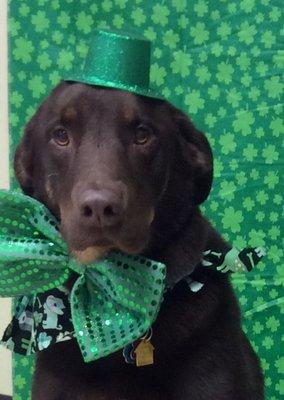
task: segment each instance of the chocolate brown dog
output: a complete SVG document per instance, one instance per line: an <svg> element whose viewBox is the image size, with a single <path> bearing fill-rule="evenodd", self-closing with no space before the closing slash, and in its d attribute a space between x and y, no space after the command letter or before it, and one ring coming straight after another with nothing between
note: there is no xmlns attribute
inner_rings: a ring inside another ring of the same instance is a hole
<svg viewBox="0 0 284 400"><path fill-rule="evenodd" d="M167 292L153 330L152 342L155 348L155 361L153 365L139 368L125 363L121 351L89 364L84 363L75 340L56 344L38 355L33 387L33 400L263 400L263 380L258 360L241 328L239 308L227 275L222 275L210 270L201 271L200 260L205 249L226 250L228 246L199 211L199 206L208 196L212 184L213 166L211 149L204 135L195 128L186 115L164 101L151 99L115 89L106 89L75 83L64 83L57 86L41 106L28 124L15 156L15 169L17 178L24 192L44 203L60 220L61 231L72 253L81 261L87 262L107 254L112 248L133 254L142 254L152 259L161 261L167 265L167 281L172 288ZM183 279L189 275L193 277L200 272L205 278L205 286L194 294Z"/></svg>

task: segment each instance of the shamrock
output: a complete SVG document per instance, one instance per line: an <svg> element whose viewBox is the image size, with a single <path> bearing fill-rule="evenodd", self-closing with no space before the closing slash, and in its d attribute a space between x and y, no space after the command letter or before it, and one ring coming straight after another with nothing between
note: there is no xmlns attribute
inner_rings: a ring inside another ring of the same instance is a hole
<svg viewBox="0 0 284 400"><path fill-rule="evenodd" d="M239 65L241 70L245 70L248 69L249 66L251 61L249 56L246 52L242 52L236 60L237 65Z"/></svg>
<svg viewBox="0 0 284 400"><path fill-rule="evenodd" d="M58 82L59 84L60 78L60 76L58 72L57 71L53 71L49 76L49 79L52 85L55 86Z"/></svg>
<svg viewBox="0 0 284 400"><path fill-rule="evenodd" d="M254 9L255 5L255 0L242 0L240 3L240 8L247 13L253 12L251 11Z"/></svg>
<svg viewBox="0 0 284 400"><path fill-rule="evenodd" d="M58 23L64 28L67 28L70 23L70 17L66 12L62 11L57 18Z"/></svg>
<svg viewBox="0 0 284 400"><path fill-rule="evenodd" d="M283 120L281 118L277 117L277 118L271 120L269 127L272 131L273 136L275 136L277 137L284 133L284 127Z"/></svg>
<svg viewBox="0 0 284 400"><path fill-rule="evenodd" d="M264 183L267 185L269 189L274 189L275 187L279 182L279 180L278 171L268 171L267 175L264 178Z"/></svg>
<svg viewBox="0 0 284 400"><path fill-rule="evenodd" d="M263 62L265 61L261 61L256 64L256 69L257 73L261 76L265 76L268 70L268 65Z"/></svg>
<svg viewBox="0 0 284 400"><path fill-rule="evenodd" d="M218 28L217 29L217 34L223 39L227 38L231 33L231 29L230 25L226 22L222 22Z"/></svg>
<svg viewBox="0 0 284 400"><path fill-rule="evenodd" d="M53 32L52 36L52 40L58 45L62 43L63 39L63 34L59 31L57 30Z"/></svg>
<svg viewBox="0 0 284 400"><path fill-rule="evenodd" d="M279 7L272 7L272 9L269 13L269 19L273 22L277 22L281 17L281 9L280 11Z"/></svg>
<svg viewBox="0 0 284 400"><path fill-rule="evenodd" d="M166 71L164 67L163 66L161 67L156 63L151 65L151 81L153 81L157 86L161 86L164 82L164 79L166 75Z"/></svg>
<svg viewBox="0 0 284 400"><path fill-rule="evenodd" d="M126 4L128 0L114 0L115 4L117 5L122 9L124 9L126 6Z"/></svg>
<svg viewBox="0 0 284 400"><path fill-rule="evenodd" d="M209 31L205 29L205 23L203 22L197 22L196 25L191 27L190 30L190 35L195 39L193 40L194 44L199 45L204 44L209 38Z"/></svg>
<svg viewBox="0 0 284 400"><path fill-rule="evenodd" d="M263 190L259 190L261 191L257 191L256 196L256 200L262 205L263 205L267 202L268 198L268 194Z"/></svg>
<svg viewBox="0 0 284 400"><path fill-rule="evenodd" d="M214 21L220 18L220 14L219 10L214 10L213 12L212 10L211 17L213 21L214 19Z"/></svg>
<svg viewBox="0 0 284 400"><path fill-rule="evenodd" d="M281 93L282 93L284 88L284 84L281 82L280 81L280 77L278 76L272 76L272 77L264 81L264 87L267 91L268 95L268 97L273 98L280 98Z"/></svg>
<svg viewBox="0 0 284 400"><path fill-rule="evenodd" d="M13 91L11 95L10 96L10 103L16 107L17 108L19 108L21 105L23 101L24 100L22 95L21 93L17 91Z"/></svg>
<svg viewBox="0 0 284 400"><path fill-rule="evenodd" d="M183 13L183 16L182 14L178 20L178 24L180 28L185 29L187 26L189 21L187 17L186 19L186 17Z"/></svg>
<svg viewBox="0 0 284 400"><path fill-rule="evenodd" d="M236 148L236 143L234 140L234 135L230 133L227 133L222 135L221 134L219 142L221 146L221 152L226 155L230 153L228 152L234 152Z"/></svg>
<svg viewBox="0 0 284 400"><path fill-rule="evenodd" d="M225 62L222 62L216 66L218 71L216 75L218 81L228 84L232 81L232 75L234 71L234 69L232 65Z"/></svg>
<svg viewBox="0 0 284 400"><path fill-rule="evenodd" d="M280 358L279 356L275 362L275 366L278 370L278 373L280 373L284 374L284 356L281 356Z"/></svg>
<svg viewBox="0 0 284 400"><path fill-rule="evenodd" d="M265 336L264 340L262 342L263 346L268 350L270 350L272 347L274 343L274 342L271 336Z"/></svg>
<svg viewBox="0 0 284 400"><path fill-rule="evenodd" d="M243 202L243 206L247 211L251 211L255 205L254 199L253 201L251 198L252 197L246 197Z"/></svg>
<svg viewBox="0 0 284 400"><path fill-rule="evenodd" d="M20 2L22 3L19 8L19 12L21 16L22 15L24 17L25 17L29 14L30 10L30 8L26 3Z"/></svg>
<svg viewBox="0 0 284 400"><path fill-rule="evenodd" d="M47 52L43 52L37 57L37 61L39 65L40 69L45 70L49 68L51 66L52 62L50 58L48 53Z"/></svg>
<svg viewBox="0 0 284 400"><path fill-rule="evenodd" d="M219 87L215 84L210 87L209 86L208 93L209 95L212 100L216 100L220 95L220 91Z"/></svg>
<svg viewBox="0 0 284 400"><path fill-rule="evenodd" d="M163 40L164 45L169 47L171 49L175 48L180 39L179 40L179 35L176 33L171 29L169 30L167 30L164 35Z"/></svg>
<svg viewBox="0 0 284 400"><path fill-rule="evenodd" d="M276 36L274 35L273 34L271 30L266 30L262 35L261 42L264 43L264 47L270 49L276 42Z"/></svg>
<svg viewBox="0 0 284 400"><path fill-rule="evenodd" d="M102 8L104 11L105 12L110 12L110 11L112 8L112 2L109 0L104 0L101 4Z"/></svg>
<svg viewBox="0 0 284 400"><path fill-rule="evenodd" d="M259 321L256 321L253 325L253 327L252 328L255 334L259 334L263 331L264 327Z"/></svg>
<svg viewBox="0 0 284 400"><path fill-rule="evenodd" d="M31 53L34 51L34 47L31 41L28 40L23 37L22 37L15 39L15 47L12 51L13 55L15 58L15 60L19 60L21 61L25 64L29 63L32 59Z"/></svg>
<svg viewBox="0 0 284 400"><path fill-rule="evenodd" d="M242 171L238 173L237 172L236 177L237 182L239 185L243 185L247 184L248 179L245 172L243 171Z"/></svg>
<svg viewBox="0 0 284 400"><path fill-rule="evenodd" d="M240 28L240 32L239 30L238 35L240 42L244 42L247 45L252 44L254 40L254 36L256 35L257 31L255 25L250 25L248 21L244 21L246 22L241 23Z"/></svg>
<svg viewBox="0 0 284 400"><path fill-rule="evenodd" d="M182 79L183 78L189 75L189 66L191 66L193 62L192 58L186 53L180 50L173 53L174 59L170 65L172 69L173 73L177 74L177 73L181 75Z"/></svg>
<svg viewBox="0 0 284 400"><path fill-rule="evenodd" d="M157 35L153 28L154 27L150 27L146 29L144 33L146 38L151 41L154 41L156 39Z"/></svg>
<svg viewBox="0 0 284 400"><path fill-rule="evenodd" d="M113 20L113 24L116 28L121 29L121 27L122 27L124 23L124 19L119 15L115 15Z"/></svg>
<svg viewBox="0 0 284 400"><path fill-rule="evenodd" d="M234 87L230 89L229 89L226 96L227 100L227 101L232 107L236 108L239 106L239 102L242 100L242 96L240 92Z"/></svg>
<svg viewBox="0 0 284 400"><path fill-rule="evenodd" d="M268 257L270 259L275 263L279 263L279 262L283 257L283 250L276 245L272 245L269 250ZM279 275L282 271L282 265L280 265L281 269L279 271Z"/></svg>
<svg viewBox="0 0 284 400"><path fill-rule="evenodd" d="M200 91L196 90L192 90L189 94L186 95L185 99L185 103L188 107L188 110L190 114L194 114L198 112L198 110L203 109L204 107L204 101L200 96Z"/></svg>
<svg viewBox="0 0 284 400"><path fill-rule="evenodd" d="M173 6L177 9L176 10L180 12L185 10L187 4L187 0L172 0L172 2Z"/></svg>
<svg viewBox="0 0 284 400"><path fill-rule="evenodd" d="M248 73L246 73L242 76L241 81L241 82L244 86L249 87L251 85L252 79L251 75Z"/></svg>
<svg viewBox="0 0 284 400"><path fill-rule="evenodd" d="M225 180L220 183L221 188L219 191L219 196L224 199L230 201L234 198L236 189L234 182Z"/></svg>
<svg viewBox="0 0 284 400"><path fill-rule="evenodd" d="M41 75L35 75L29 80L28 85L28 87L32 94L32 98L33 97L37 99L41 97L46 91L46 85L43 81L43 79Z"/></svg>
<svg viewBox="0 0 284 400"><path fill-rule="evenodd" d="M9 34L13 37L18 35L20 27L20 23L16 19L12 17L13 18L10 18L8 29L9 30Z"/></svg>
<svg viewBox="0 0 284 400"><path fill-rule="evenodd" d="M257 100L261 94L260 90L256 87L252 87L249 92L248 94L249 98L250 98L254 101L258 101Z"/></svg>
<svg viewBox="0 0 284 400"><path fill-rule="evenodd" d="M266 322L266 327L272 332L276 332L278 329L280 325L280 321L274 316L272 316L268 318Z"/></svg>
<svg viewBox="0 0 284 400"><path fill-rule="evenodd" d="M34 15L32 15L31 20L32 23L35 27L35 32L41 33L49 28L49 24L50 24L45 12L43 11L39 11Z"/></svg>
<svg viewBox="0 0 284 400"><path fill-rule="evenodd" d="M23 389L23 388L26 384L27 382L25 378L21 375L17 375L14 379L13 384L19 389Z"/></svg>
<svg viewBox="0 0 284 400"><path fill-rule="evenodd" d="M228 6L228 12L231 14L235 14L237 9L236 3L229 3Z"/></svg>
<svg viewBox="0 0 284 400"><path fill-rule="evenodd" d="M276 149L275 145L269 144L270 145L266 145L262 152L262 156L264 157L266 165L267 164L271 164L276 161L277 161L279 157L279 153Z"/></svg>
<svg viewBox="0 0 284 400"><path fill-rule="evenodd" d="M259 245L264 246L265 242L265 233L263 230L259 229L260 230L252 229L251 229L249 233L249 242L250 246L255 247L253 246Z"/></svg>
<svg viewBox="0 0 284 400"><path fill-rule="evenodd" d="M223 50L223 45L222 47L220 43L214 43L212 47L212 54L216 56L217 57L218 57L222 54Z"/></svg>
<svg viewBox="0 0 284 400"><path fill-rule="evenodd" d="M197 76L199 84L204 84L204 83L209 81L211 76L211 73L209 71L207 66L205 65L202 66L196 69L196 73L194 74Z"/></svg>
<svg viewBox="0 0 284 400"><path fill-rule="evenodd" d="M214 173L216 177L220 177L224 168L224 166L222 162L219 158L215 158L214 163Z"/></svg>
<svg viewBox="0 0 284 400"><path fill-rule="evenodd" d="M193 8L196 13L198 16L199 17L204 17L204 16L208 11L208 3L204 0L198 0L195 4Z"/></svg>
<svg viewBox="0 0 284 400"><path fill-rule="evenodd" d="M91 32L93 23L93 19L92 16L83 11L79 12L79 13L76 18L76 25L79 31L80 31L85 34L89 34Z"/></svg>
<svg viewBox="0 0 284 400"><path fill-rule="evenodd" d="M269 229L268 233L269 237L273 240L277 240L280 235L281 231L280 233L280 227L278 226L273 226Z"/></svg>
<svg viewBox="0 0 284 400"><path fill-rule="evenodd" d="M146 17L142 8L136 8L132 11L131 16L132 20L133 19L135 25L140 26L145 23L146 19Z"/></svg>
<svg viewBox="0 0 284 400"><path fill-rule="evenodd" d="M69 51L66 49L61 49L58 55L58 61L57 61L59 68L66 69L64 70L69 70L71 69L73 64L74 56L71 51Z"/></svg>
<svg viewBox="0 0 284 400"><path fill-rule="evenodd" d="M242 153L244 157L247 161L253 161L253 159L257 156L258 152L258 151L255 147L253 143L248 143L246 147L243 149L243 153Z"/></svg>
<svg viewBox="0 0 284 400"><path fill-rule="evenodd" d="M157 4L153 6L153 13L151 17L154 23L159 25L164 26L168 23L169 10L167 6L159 4Z"/></svg>
<svg viewBox="0 0 284 400"><path fill-rule="evenodd" d="M237 112L236 118L233 122L233 127L235 132L241 132L242 136L246 136L252 133L251 125L254 123L255 119L252 112L245 110L241 110Z"/></svg>
<svg viewBox="0 0 284 400"><path fill-rule="evenodd" d="M211 113L208 113L205 118L205 122L209 127L210 128L214 127L214 125L215 125L217 121L217 117Z"/></svg>
<svg viewBox="0 0 284 400"><path fill-rule="evenodd" d="M220 215L222 215L222 223L225 229L230 229L234 233L239 232L241 229L240 224L244 219L243 215L241 210L234 210L233 206L228 206L230 207L225 208L224 213Z"/></svg>

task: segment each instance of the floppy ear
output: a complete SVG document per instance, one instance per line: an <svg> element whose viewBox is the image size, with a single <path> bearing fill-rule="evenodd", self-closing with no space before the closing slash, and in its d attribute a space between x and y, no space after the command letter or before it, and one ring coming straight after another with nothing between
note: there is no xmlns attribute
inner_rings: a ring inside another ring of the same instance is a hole
<svg viewBox="0 0 284 400"><path fill-rule="evenodd" d="M24 193L31 196L33 194L34 188L33 177L34 179L34 141L32 140L36 122L36 114L29 122L25 128L24 135L16 150L14 158L14 165L15 175Z"/></svg>
<svg viewBox="0 0 284 400"><path fill-rule="evenodd" d="M198 205L205 201L208 196L211 189L213 177L213 156L211 148L208 141L203 133L197 130L186 115L180 111L176 110L174 118L178 128L177 132L178 150L178 158L180 158L176 161L182 165L183 173L190 177L193 182L191 187L194 204Z"/></svg>

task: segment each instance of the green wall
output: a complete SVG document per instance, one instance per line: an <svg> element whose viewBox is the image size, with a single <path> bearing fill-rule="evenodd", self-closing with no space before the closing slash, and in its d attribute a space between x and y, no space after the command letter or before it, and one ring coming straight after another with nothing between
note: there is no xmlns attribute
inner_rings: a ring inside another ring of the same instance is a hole
<svg viewBox="0 0 284 400"><path fill-rule="evenodd" d="M281 22L281 1L271 0L169 0L153 1L131 0L105 0L101 1L85 0L10 0L9 30L10 109L10 139L12 155L23 130L23 126L31 116L40 102L54 85L75 66L82 64L93 29L97 27L121 29L138 33L153 41L153 54L151 76L153 83L170 101L187 112L199 128L206 132L215 153L215 177L213 190L203 208L205 213L225 237L238 247L248 244L253 246L260 245L267 247L268 255L256 271L247 276L234 276L234 282L243 311L244 327L262 360L266 379L267 400L279 400L284 393L284 357L280 342L283 337L283 312L284 308L283 279L283 251L280 232L282 196L280 184L280 175L283 170L283 162L280 157L283 130L281 73L283 69L283 52L280 41L283 30ZM14 400L28 400L31 363L27 358L14 357ZM11 169L12 185L16 185Z"/></svg>

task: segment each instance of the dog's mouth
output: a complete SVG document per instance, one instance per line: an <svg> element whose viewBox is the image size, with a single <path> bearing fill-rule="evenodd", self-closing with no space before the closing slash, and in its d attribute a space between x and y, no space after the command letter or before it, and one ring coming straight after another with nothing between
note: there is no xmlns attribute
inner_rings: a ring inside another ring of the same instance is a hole
<svg viewBox="0 0 284 400"><path fill-rule="evenodd" d="M94 240L90 237L84 239L81 235L80 239L67 237L65 239L69 247L70 252L79 262L84 263L90 263L96 260L106 257L111 252L116 251L120 251L124 253L131 254L138 254L142 252L146 247L148 243L148 234L141 235L141 234L136 236L132 235L127 238L118 236L112 238L104 236L96 237Z"/></svg>
<svg viewBox="0 0 284 400"><path fill-rule="evenodd" d="M146 246L147 242L142 243L138 244L138 243L133 244L129 243L112 243L107 240L96 241L93 245L87 247L81 250L78 250L70 248L71 253L79 262L87 264L105 257L107 257L110 252L116 251L120 251L129 254L137 254L141 253Z"/></svg>

